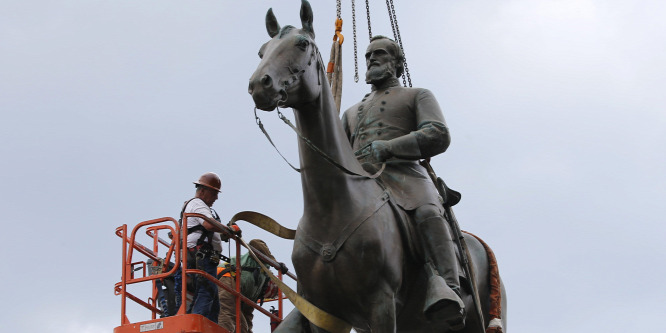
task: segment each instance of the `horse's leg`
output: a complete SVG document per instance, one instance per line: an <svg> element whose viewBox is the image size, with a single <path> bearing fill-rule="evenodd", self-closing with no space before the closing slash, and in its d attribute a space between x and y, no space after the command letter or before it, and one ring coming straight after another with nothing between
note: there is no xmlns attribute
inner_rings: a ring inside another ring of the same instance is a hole
<svg viewBox="0 0 666 333"><path fill-rule="evenodd" d="M396 333L396 319L395 306L392 304L385 304L374 306L368 319L367 327L355 327L354 330L358 333ZM311 333L328 333L324 330L311 324L310 324Z"/></svg>
<svg viewBox="0 0 666 333"><path fill-rule="evenodd" d="M355 327L355 330L359 333L393 333L397 331L396 316L396 302L395 295L388 283L384 283L384 287L378 287L379 291L373 295L368 295L366 307L364 310L365 322L366 327Z"/></svg>
<svg viewBox="0 0 666 333"><path fill-rule="evenodd" d="M396 314L395 297L386 298L383 304L377 304L373 306L373 310L369 318L371 330L367 331L368 333L373 332L384 332L393 333L397 331L396 322Z"/></svg>
<svg viewBox="0 0 666 333"><path fill-rule="evenodd" d="M363 323L362 326L357 325L354 329L357 333L396 333L396 311L395 300L393 296L385 296L391 294L383 293L380 296L376 297L371 296L367 298L368 300L366 307L359 315L361 316L356 318L358 319L363 318L357 323ZM319 333L326 333L328 332L310 323L309 325L310 331L306 331L304 332ZM277 332L293 332L291 331L274 331Z"/></svg>

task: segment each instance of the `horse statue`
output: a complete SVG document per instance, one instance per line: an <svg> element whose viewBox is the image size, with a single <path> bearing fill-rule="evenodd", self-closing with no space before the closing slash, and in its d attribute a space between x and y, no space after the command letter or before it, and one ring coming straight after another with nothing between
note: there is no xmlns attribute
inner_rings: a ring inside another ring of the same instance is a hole
<svg viewBox="0 0 666 333"><path fill-rule="evenodd" d="M260 48L259 55L262 61L250 79L249 91L258 109L270 112L278 107L292 107L299 136L299 149L304 206L304 211L296 231L292 255L293 264L298 277L298 293L315 306L348 323L358 332L450 332L450 328L444 321L426 319L423 313L426 277L424 266L411 251L406 240L415 237L406 235L395 206L390 203L390 194L371 177L357 160L343 129L326 77L323 61L314 40L313 15L309 2L302 0L300 13L302 29L291 26L280 27L270 8L266 17L266 28L271 39ZM479 332L489 325L490 290L489 257L483 244L475 238L466 235L465 239L468 249L485 321L479 324L477 316L469 315L476 310L470 289L462 282L462 297L468 312L465 328L456 332ZM295 308L274 332L327 332L306 319L305 315ZM506 299L500 286L502 297L502 312L506 312ZM504 326L506 317L501 315Z"/></svg>

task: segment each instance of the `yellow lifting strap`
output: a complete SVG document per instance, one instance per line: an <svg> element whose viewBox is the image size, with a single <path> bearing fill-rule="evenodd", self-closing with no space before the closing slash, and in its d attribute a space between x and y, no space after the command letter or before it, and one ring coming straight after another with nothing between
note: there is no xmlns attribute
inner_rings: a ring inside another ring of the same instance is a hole
<svg viewBox="0 0 666 333"><path fill-rule="evenodd" d="M295 236L295 230L289 229L281 225L277 222L271 218L263 214L257 212L251 211L241 211L233 216L229 223L233 224L237 221L241 220L246 221L259 227L277 236L285 239L289 239L293 240Z"/></svg>
<svg viewBox="0 0 666 333"><path fill-rule="evenodd" d="M335 22L335 32L333 38L333 42L330 54L330 58L327 69L327 78L330 84L331 88L337 108L338 114L340 113L341 98L342 90L342 56L341 47L345 37L341 34L343 19L337 18Z"/></svg>
<svg viewBox="0 0 666 333"><path fill-rule="evenodd" d="M271 272L256 255L248 244L240 237L239 238L242 244L248 249L250 254L253 258L259 264L261 268L279 288L302 314L313 324L331 333L349 333L352 328L350 324L320 309L299 295L292 289L275 276ZM249 211L244 211L236 214L232 217L230 223L243 220L255 225L282 238L294 239L295 234L295 230L289 229L282 226L276 221L269 217L260 213Z"/></svg>

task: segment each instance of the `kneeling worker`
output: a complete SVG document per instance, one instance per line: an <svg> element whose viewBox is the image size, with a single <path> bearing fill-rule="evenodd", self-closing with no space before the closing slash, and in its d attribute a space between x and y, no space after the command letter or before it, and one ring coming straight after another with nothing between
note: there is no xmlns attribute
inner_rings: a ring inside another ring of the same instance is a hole
<svg viewBox="0 0 666 333"><path fill-rule="evenodd" d="M265 298L271 298L277 296L277 287L273 285L269 287L272 283L268 275L261 270L260 266L252 257L249 252L241 256L240 261L242 269L241 278L241 294L249 299L254 301ZM252 333L253 307L241 301L241 316L240 320L241 330L235 330L236 318L236 297L231 293L222 288L219 288L220 311L218 320L218 324L230 332L245 333ZM217 270L222 274L219 281L235 290L236 285L234 276L235 268L225 263L221 263ZM254 239L248 243L251 247L260 252L272 260L276 261L266 244L262 240ZM286 273L287 269L285 265L280 263L282 273ZM233 265L236 261L235 256L230 261Z"/></svg>

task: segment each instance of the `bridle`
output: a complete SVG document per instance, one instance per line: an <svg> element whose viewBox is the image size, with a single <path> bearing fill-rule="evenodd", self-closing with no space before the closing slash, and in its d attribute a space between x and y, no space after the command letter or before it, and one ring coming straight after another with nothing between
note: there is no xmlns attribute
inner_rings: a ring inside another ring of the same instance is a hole
<svg viewBox="0 0 666 333"><path fill-rule="evenodd" d="M312 39L308 38L309 45L313 48L308 63L308 68L310 68L312 64L312 61L315 56L317 57L317 71L324 66L322 57L317 46ZM284 103L288 100L288 92L284 88L284 98L277 101L277 106L285 107ZM321 86L321 75L318 71L317 79L318 77L318 85ZM303 71L298 74L300 81L305 74L307 74ZM288 67L289 71L293 73L292 67ZM256 117L256 111L255 114Z"/></svg>
<svg viewBox="0 0 666 333"><path fill-rule="evenodd" d="M386 166L384 161L379 171L372 175L362 174L357 173L348 169L336 161L313 143L313 142L304 136L280 110L279 107L284 107L284 103L288 100L288 94L285 89L284 95L277 103L276 109L279 118L294 131L303 142L311 149L331 164L348 175L358 176L370 179L375 179L383 172ZM301 169L296 167L286 159L286 158L277 147L266 130L256 111L256 105L254 109L255 122L271 144L282 158L291 168L300 173ZM323 60L317 46L309 37L309 44L312 48L312 52L308 64L309 69L312 65L312 58L316 57L318 76L318 84L321 88L322 83L320 69L323 68ZM304 76L306 71L302 71L300 77Z"/></svg>

